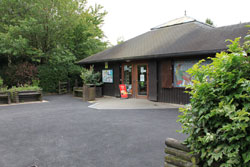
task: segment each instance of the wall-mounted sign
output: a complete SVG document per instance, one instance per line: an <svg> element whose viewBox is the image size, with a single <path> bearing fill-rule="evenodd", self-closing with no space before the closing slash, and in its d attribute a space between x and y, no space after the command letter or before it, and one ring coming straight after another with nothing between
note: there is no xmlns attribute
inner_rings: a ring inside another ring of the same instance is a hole
<svg viewBox="0 0 250 167"><path fill-rule="evenodd" d="M108 62L105 62L105 69L108 69Z"/></svg>
<svg viewBox="0 0 250 167"><path fill-rule="evenodd" d="M111 69L104 69L106 70L102 70L102 82L105 83L113 83L113 70Z"/></svg>

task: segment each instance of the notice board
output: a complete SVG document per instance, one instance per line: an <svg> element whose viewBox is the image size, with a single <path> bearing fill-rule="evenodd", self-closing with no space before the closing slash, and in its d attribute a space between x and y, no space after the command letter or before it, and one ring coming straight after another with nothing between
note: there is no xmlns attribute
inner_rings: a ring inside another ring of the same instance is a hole
<svg viewBox="0 0 250 167"><path fill-rule="evenodd" d="M102 70L102 82L105 83L113 83L113 69L104 69L106 70Z"/></svg>

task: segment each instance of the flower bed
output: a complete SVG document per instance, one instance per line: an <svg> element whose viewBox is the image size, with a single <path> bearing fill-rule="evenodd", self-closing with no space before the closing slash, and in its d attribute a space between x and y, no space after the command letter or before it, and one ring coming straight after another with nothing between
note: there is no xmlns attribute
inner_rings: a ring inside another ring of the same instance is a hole
<svg viewBox="0 0 250 167"><path fill-rule="evenodd" d="M41 90L37 90L33 91L34 90L27 90L23 91L18 91L14 92L14 94L13 98L16 103L24 102L37 101L42 101L42 92Z"/></svg>
<svg viewBox="0 0 250 167"><path fill-rule="evenodd" d="M42 91L40 87L36 86L28 86L26 85L22 87L12 87L12 88L7 90L11 95L11 100L15 103L25 102L36 101L42 101Z"/></svg>

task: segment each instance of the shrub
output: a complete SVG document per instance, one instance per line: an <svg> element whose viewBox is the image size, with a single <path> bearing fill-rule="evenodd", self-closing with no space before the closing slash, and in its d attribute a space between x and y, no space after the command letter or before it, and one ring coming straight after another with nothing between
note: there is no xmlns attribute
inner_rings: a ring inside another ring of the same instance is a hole
<svg viewBox="0 0 250 167"><path fill-rule="evenodd" d="M75 80L75 79L79 77L81 68L79 66L72 64L55 64L57 65L51 64L47 64L38 67L38 76L40 81L39 85L42 87L43 91L48 92L58 92L58 85L59 81L70 81L72 86Z"/></svg>
<svg viewBox="0 0 250 167"><path fill-rule="evenodd" d="M31 84L33 79L36 78L37 74L37 70L36 66L28 62L24 62L19 64L10 66L11 67L6 67L4 70L4 83L10 87L13 86L18 86L27 84Z"/></svg>
<svg viewBox="0 0 250 167"><path fill-rule="evenodd" d="M5 87L3 83L3 80L0 75L0 92L6 92L8 90L7 87Z"/></svg>
<svg viewBox="0 0 250 167"><path fill-rule="evenodd" d="M188 71L193 77L193 85L187 87L191 89L189 93L191 96L190 104L184 108L180 109L182 113L179 120L182 124L182 132L188 134L189 136L186 141L189 147L197 153L201 155L202 162L204 167L210 166L231 167L250 167L250 59L246 56L250 53L249 41L245 42L244 47L241 47L239 43L240 38L236 38L229 47L228 52L222 52L217 54L215 58L211 58L213 63L205 66L201 66L202 61L195 65ZM249 36L245 38L249 40Z"/></svg>
<svg viewBox="0 0 250 167"><path fill-rule="evenodd" d="M24 86L17 87L13 86L12 88L8 89L9 92L22 91L29 91L27 90L32 91L36 91L41 90L41 88L37 86L24 85Z"/></svg>
<svg viewBox="0 0 250 167"><path fill-rule="evenodd" d="M90 84L95 85L99 84L101 77L101 76L100 72L94 72L94 69L92 65L90 68L90 69L83 68L81 74L80 78L81 77L83 81L83 84Z"/></svg>
<svg viewBox="0 0 250 167"><path fill-rule="evenodd" d="M0 75L0 89L3 85L3 80Z"/></svg>
<svg viewBox="0 0 250 167"><path fill-rule="evenodd" d="M59 81L63 81L67 80L67 70L62 66L44 65L38 67L38 76L40 80L40 85L46 93L47 92L57 92L58 84Z"/></svg>

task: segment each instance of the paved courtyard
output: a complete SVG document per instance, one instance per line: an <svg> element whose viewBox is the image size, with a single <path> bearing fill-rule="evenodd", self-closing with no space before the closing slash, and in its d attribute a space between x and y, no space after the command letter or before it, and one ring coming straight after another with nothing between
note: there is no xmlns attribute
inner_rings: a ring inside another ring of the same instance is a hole
<svg viewBox="0 0 250 167"><path fill-rule="evenodd" d="M182 140L186 137L176 132L180 128L180 124L176 123L178 112L178 108L160 109L116 109L111 110L107 109L101 110L89 108L89 103L80 101L82 100L68 95L61 96L46 96L43 98L49 102L42 103L24 104L9 106L0 106L0 167L29 167L33 165L40 167L163 167L164 157L164 142L165 138L170 137Z"/></svg>

